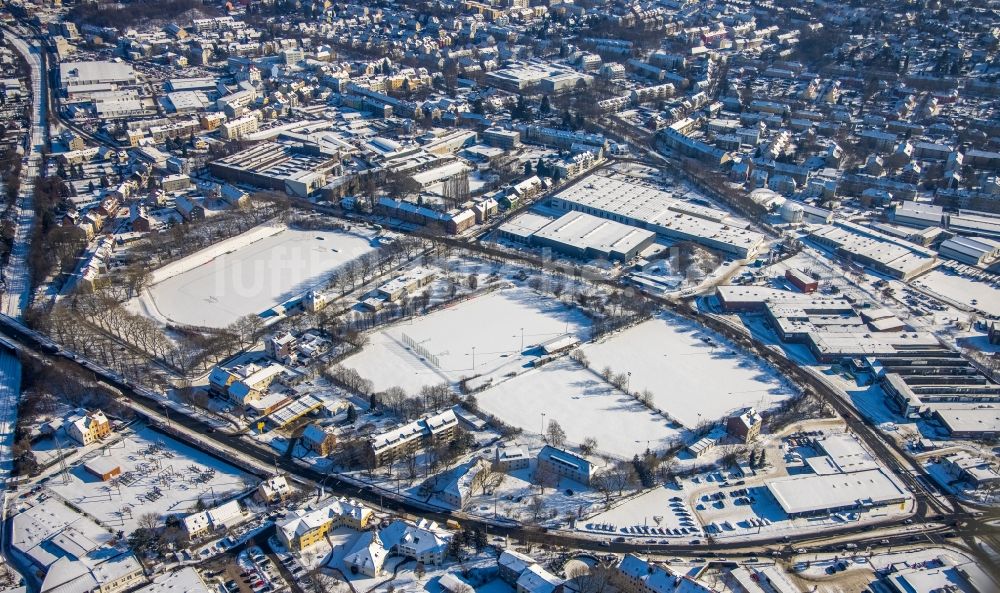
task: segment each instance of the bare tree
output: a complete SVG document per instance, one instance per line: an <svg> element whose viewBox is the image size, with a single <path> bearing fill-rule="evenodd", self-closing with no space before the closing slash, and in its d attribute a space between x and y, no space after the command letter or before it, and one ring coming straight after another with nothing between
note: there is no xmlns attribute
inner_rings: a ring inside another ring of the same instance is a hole
<svg viewBox="0 0 1000 593"><path fill-rule="evenodd" d="M565 444L566 438L566 434L559 423L555 420L551 420L548 424L545 437L547 442L554 447L561 447Z"/></svg>
<svg viewBox="0 0 1000 593"><path fill-rule="evenodd" d="M573 563L566 573L567 580L572 581L574 590L580 593L601 593L605 591L609 588L614 572L611 568L601 564L591 567L581 563Z"/></svg>
<svg viewBox="0 0 1000 593"><path fill-rule="evenodd" d="M158 526L160 522L160 518L158 514L152 512L148 512L140 515L137 519L137 526L143 529L147 529L151 531L155 530Z"/></svg>
<svg viewBox="0 0 1000 593"><path fill-rule="evenodd" d="M478 489L483 495L494 491L506 480L506 474L495 471L487 466L476 473L470 486L470 491L474 492Z"/></svg>
<svg viewBox="0 0 1000 593"><path fill-rule="evenodd" d="M648 408L652 408L654 400L654 394L648 389L644 389L638 396L638 401Z"/></svg>
<svg viewBox="0 0 1000 593"><path fill-rule="evenodd" d="M544 499L540 496L534 496L529 501L527 505L527 510L531 517L532 521L537 522L543 515L546 507Z"/></svg>
<svg viewBox="0 0 1000 593"><path fill-rule="evenodd" d="M539 486L541 494L545 494L545 489L549 487L555 488L559 482L559 478L547 465L539 464L536 468L532 477L535 484Z"/></svg>
<svg viewBox="0 0 1000 593"><path fill-rule="evenodd" d="M619 496L623 495L624 490L630 486L635 481L634 474L634 470L629 466L623 465L619 465L602 473L598 474L604 482L606 486L612 490L616 491Z"/></svg>

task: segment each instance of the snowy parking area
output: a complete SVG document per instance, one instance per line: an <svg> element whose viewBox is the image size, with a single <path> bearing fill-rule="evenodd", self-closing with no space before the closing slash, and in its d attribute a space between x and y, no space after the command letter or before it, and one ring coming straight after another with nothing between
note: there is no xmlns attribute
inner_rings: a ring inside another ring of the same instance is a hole
<svg viewBox="0 0 1000 593"><path fill-rule="evenodd" d="M1000 315L1000 291L989 283L960 275L956 273L941 269L935 269L912 281L913 286L921 287L946 298L969 307L979 309L986 313L993 315Z"/></svg>
<svg viewBox="0 0 1000 593"><path fill-rule="evenodd" d="M373 381L375 390L380 391L395 386L402 387L408 394L416 394L422 386L458 382L463 377L479 375L502 375L508 372L519 372L532 360L538 357L537 353L526 353L532 346L567 333L586 339L590 321L576 309L526 289L513 288L497 291L449 306L431 314L389 327L373 334L362 352L345 360L344 366L355 369L364 377ZM420 348L437 359L437 366L426 356L419 353ZM416 350L408 343L408 339L420 347Z"/></svg>
<svg viewBox="0 0 1000 593"><path fill-rule="evenodd" d="M701 527L693 515L685 500L687 496L680 488L664 486L651 490L602 513L578 522L577 526L578 530L612 536L639 537L656 540L660 539L681 538L695 539L701 537Z"/></svg>
<svg viewBox="0 0 1000 593"><path fill-rule="evenodd" d="M628 389L632 392L648 390L652 392L654 405L688 427L695 427L700 420L713 421L745 406L754 406L759 410L765 410L792 396L794 391L781 381L779 372L735 349L718 336L687 322L668 315L661 315L597 343L588 345L584 349L592 368L599 370L609 366L614 373L630 373Z"/></svg>
<svg viewBox="0 0 1000 593"><path fill-rule="evenodd" d="M67 483L58 474L49 480L48 488L60 497L91 516L110 529L120 529L130 534L138 525L138 520L143 514L152 513L161 518L171 514L185 515L193 512L199 499L210 506L246 489L255 479L233 467L146 427L87 455L69 469ZM119 466L121 474L104 482L85 468L85 463L95 461L110 467Z"/></svg>
<svg viewBox="0 0 1000 593"><path fill-rule="evenodd" d="M153 285L138 299L133 299L131 307L161 321L209 327L225 327L240 317L249 314L258 314L324 283L343 264L373 250L373 236L362 232L342 232L266 227L260 227L232 239L207 248L154 272Z"/></svg>
<svg viewBox="0 0 1000 593"><path fill-rule="evenodd" d="M592 371L581 367L571 360L564 358L499 384L477 395L480 408L508 423L532 433L541 433L544 422L557 421L565 431L570 444L579 444L588 437L596 439L598 452L628 458L649 448L656 449L665 447L673 439L680 438L680 431L671 427L665 418L652 412L624 393L615 389Z"/></svg>

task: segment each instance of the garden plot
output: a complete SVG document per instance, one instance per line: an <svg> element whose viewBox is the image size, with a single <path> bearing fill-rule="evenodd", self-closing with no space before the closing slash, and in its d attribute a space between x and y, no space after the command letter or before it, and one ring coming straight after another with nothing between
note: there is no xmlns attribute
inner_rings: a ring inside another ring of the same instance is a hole
<svg viewBox="0 0 1000 593"><path fill-rule="evenodd" d="M654 449L663 448L682 434L671 426L666 418L652 412L624 393L612 387L591 371L581 367L571 360L565 358L501 383L477 395L480 408L506 422L532 433L542 432L544 422L557 421L565 431L569 443L578 445L588 437L596 438L598 451L612 455L629 458L650 448Z"/></svg>
<svg viewBox="0 0 1000 593"><path fill-rule="evenodd" d="M783 382L777 371L736 350L718 336L672 316L662 315L615 335L599 343L586 346L584 350L592 368L599 370L609 367L614 373L629 374L628 388L631 392L652 391L654 404L687 427L695 427L701 420L713 421L743 407L752 406L765 410L792 396L794 391Z"/></svg>
<svg viewBox="0 0 1000 593"><path fill-rule="evenodd" d="M686 496L680 488L664 486L654 489L595 516L577 522L577 528L583 531L605 535L651 538L699 538L702 530L685 501Z"/></svg>
<svg viewBox="0 0 1000 593"><path fill-rule="evenodd" d="M375 390L380 391L395 386L402 387L407 393L414 394L424 386L457 381L464 377L481 376L495 376L494 382L507 373L522 371L527 364L538 357L536 344L571 333L585 340L589 331L589 320L576 309L526 289L513 288L497 291L449 306L425 316L389 327L371 335L369 343L360 353L345 360L344 366L355 369L364 377L373 381Z"/></svg>
<svg viewBox="0 0 1000 593"><path fill-rule="evenodd" d="M255 480L227 464L147 428L125 436L121 439L89 454L71 467L67 484L59 475L50 480L48 487L57 495L94 518L108 528L130 532L137 527L139 518L146 513L152 513L161 518L173 514L185 515L194 512L199 499L210 506L243 491ZM120 468L121 475L104 482L84 467L89 460Z"/></svg>
<svg viewBox="0 0 1000 593"><path fill-rule="evenodd" d="M158 320L198 326L225 327L243 315L257 314L304 293L329 279L340 266L374 249L373 235L362 232L343 232L295 229L283 227L259 227L242 235L200 251L153 272L153 283L131 308Z"/></svg>

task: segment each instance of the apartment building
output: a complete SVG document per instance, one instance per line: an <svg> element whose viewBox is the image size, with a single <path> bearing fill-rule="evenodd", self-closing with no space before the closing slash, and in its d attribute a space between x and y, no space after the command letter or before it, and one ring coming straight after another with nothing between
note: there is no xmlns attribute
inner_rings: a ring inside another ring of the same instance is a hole
<svg viewBox="0 0 1000 593"><path fill-rule="evenodd" d="M458 428L458 420L454 412L450 409L433 416L427 416L375 436L371 437L369 444L377 465L381 465L392 459L398 459L407 452L419 450L434 440L451 439L455 434Z"/></svg>
<svg viewBox="0 0 1000 593"><path fill-rule="evenodd" d="M322 540L329 531L344 526L360 531L366 529L373 515L373 511L362 503L344 498L327 500L322 506L311 510L298 508L290 511L282 521L277 524L277 534L279 539L289 550L302 551Z"/></svg>

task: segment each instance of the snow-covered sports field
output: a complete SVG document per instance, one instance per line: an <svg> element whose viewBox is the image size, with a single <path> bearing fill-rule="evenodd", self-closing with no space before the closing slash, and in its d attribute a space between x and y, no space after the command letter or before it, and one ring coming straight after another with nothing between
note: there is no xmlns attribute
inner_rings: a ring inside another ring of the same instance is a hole
<svg viewBox="0 0 1000 593"><path fill-rule="evenodd" d="M194 511L198 500L202 499L208 506L222 502L257 481L231 466L161 434L145 428L109 444L105 449L97 449L83 457L81 462L70 468L68 484L59 475L49 481L48 487L60 497L85 512L110 529L121 529L129 533L137 527L139 517L147 513L153 513L160 517L173 514L185 515ZM85 468L85 463L91 461L121 468L121 475L104 483Z"/></svg>
<svg viewBox="0 0 1000 593"><path fill-rule="evenodd" d="M589 320L577 310L526 289L512 288L494 292L455 304L409 322L397 324L371 335L369 343L360 353L345 360L344 366L355 369L364 377L373 381L375 389L380 391L395 386L401 387L410 394L415 394L423 386L455 381L475 375L495 375L521 369L537 355L521 353L535 345L568 332L585 339L588 333ZM439 361L437 367L406 343L405 335Z"/></svg>
<svg viewBox="0 0 1000 593"><path fill-rule="evenodd" d="M680 437L680 432L670 427L664 417L652 412L624 393L615 389L593 372L566 358L559 360L499 384L476 395L480 408L508 423L533 433L540 433L543 429L543 413L545 423L554 420L563 428L570 444L577 445L589 436L597 440L597 449L601 452L628 458L649 448L655 449L665 447L670 439Z"/></svg>
<svg viewBox="0 0 1000 593"><path fill-rule="evenodd" d="M737 409L748 406L766 409L793 395L775 370L739 351L716 335L699 328L693 324L669 315L662 315L614 335L605 341L585 346L584 350L592 368L599 370L609 366L615 373L630 373L629 391L651 390L655 405L689 428L695 427L700 420L714 421Z"/></svg>
<svg viewBox="0 0 1000 593"><path fill-rule="evenodd" d="M362 233L304 230L281 227L259 227L239 236L200 251L154 272L153 284L133 306L144 313L161 321L211 327L225 327L243 315L257 314L301 294L322 283L341 265L373 249L371 236Z"/></svg>

